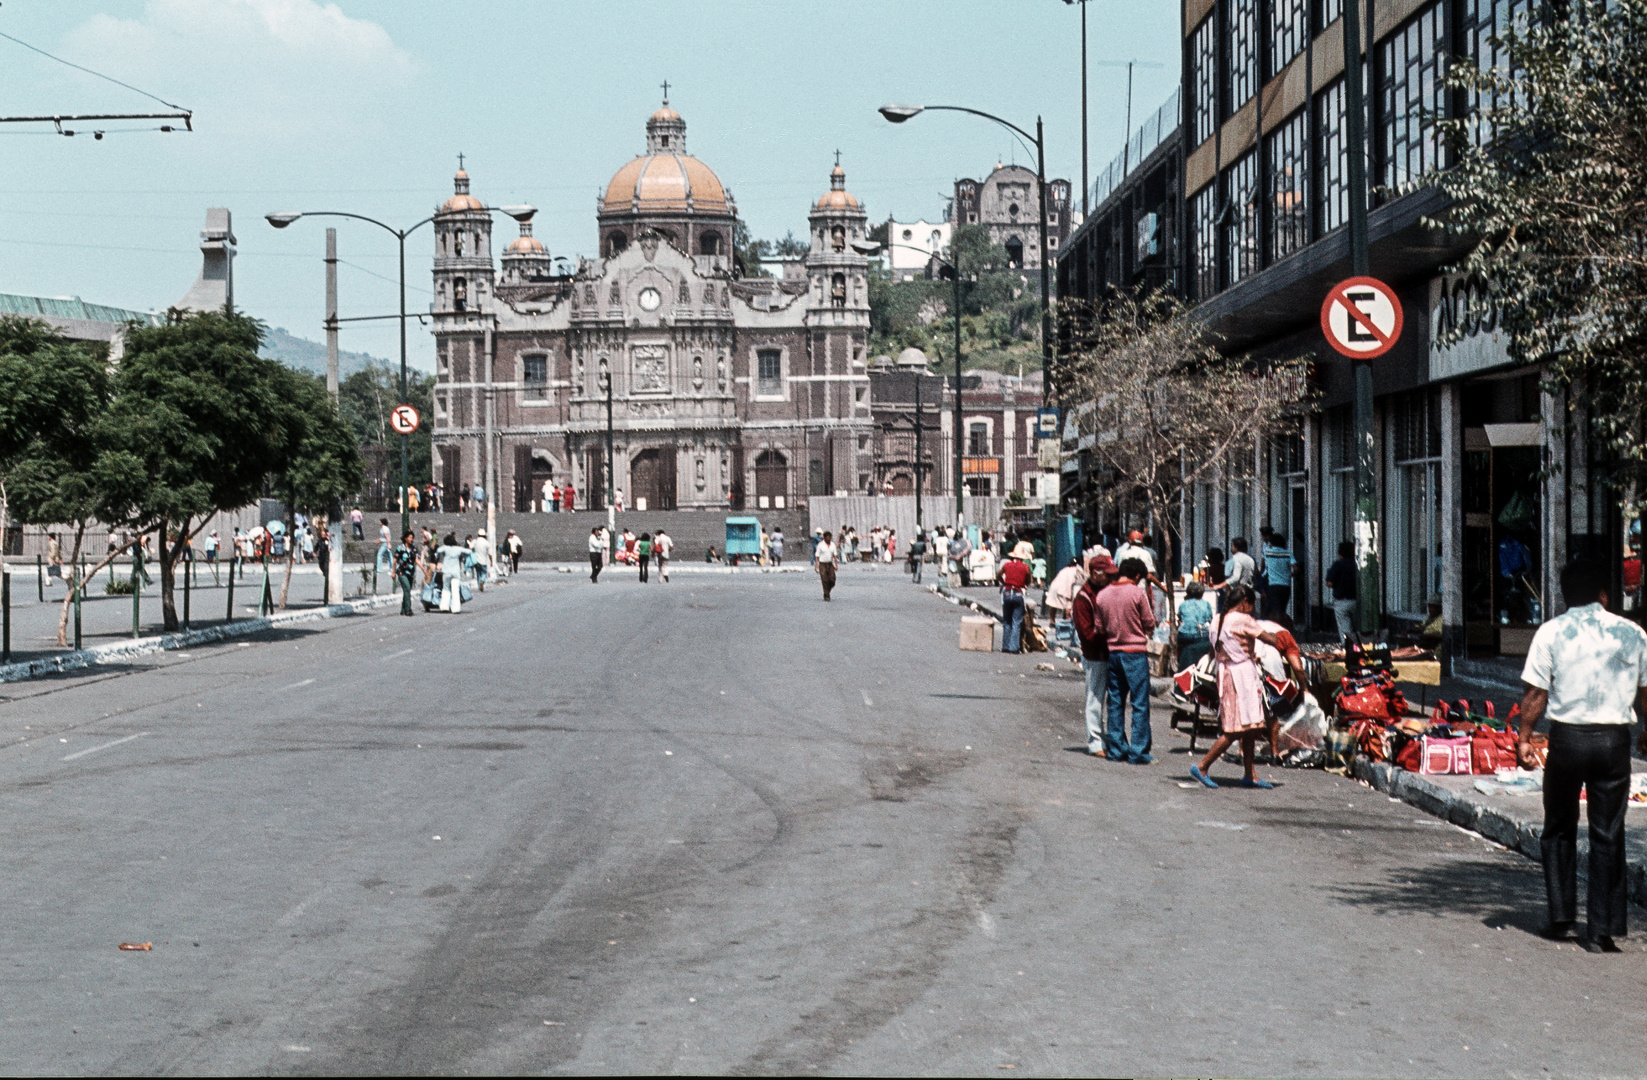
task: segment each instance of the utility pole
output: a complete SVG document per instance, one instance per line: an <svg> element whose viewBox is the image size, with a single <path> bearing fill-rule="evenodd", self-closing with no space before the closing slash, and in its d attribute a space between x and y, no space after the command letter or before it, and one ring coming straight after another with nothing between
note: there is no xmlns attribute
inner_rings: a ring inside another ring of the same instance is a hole
<svg viewBox="0 0 1647 1080"><path fill-rule="evenodd" d="M486 510L488 547L495 557L497 530L496 506L499 495L497 480L499 472L494 444L495 432L495 402L493 378L496 344L495 329L488 329L485 333L485 365L484 405L485 443L484 468L487 490ZM488 573L492 573L496 565L496 559L489 557Z"/></svg>
<svg viewBox="0 0 1647 1080"><path fill-rule="evenodd" d="M1371 363L1366 360L1352 360L1354 380L1353 417L1356 450L1355 469L1355 544L1358 573L1358 629L1365 634L1378 630L1382 615L1377 496L1375 479L1376 457ZM1359 0L1343 0L1342 18L1345 80L1348 205L1348 229L1350 240L1352 276L1370 276L1370 260L1367 215L1366 149L1360 8Z"/></svg>
<svg viewBox="0 0 1647 1080"><path fill-rule="evenodd" d="M613 416L613 373L609 364L604 374L606 397L606 465L605 469L609 556L615 560L617 546L617 536L615 528L615 475Z"/></svg>
<svg viewBox="0 0 1647 1080"><path fill-rule="evenodd" d="M922 525L922 477L924 461L923 442L922 383L926 373L924 368L915 373L915 489L916 499L915 516L917 537L920 533ZM957 311L957 324L960 315Z"/></svg>
<svg viewBox="0 0 1647 1080"><path fill-rule="evenodd" d="M1059 406L1053 367L1052 344L1052 323L1050 301L1050 266L1047 201L1048 189L1045 171L1044 144L1042 119L1038 115L1036 128L1037 174L1039 186L1040 226L1040 283L1042 312L1043 402L1050 400L1055 409Z"/></svg>
<svg viewBox="0 0 1647 1080"><path fill-rule="evenodd" d="M339 406L339 388L337 262L336 228L326 229L325 268L325 288L327 379L327 391L334 410ZM328 564L326 570L326 604L339 604L343 602L342 557L341 502L335 499L325 527L334 535L328 538Z"/></svg>
<svg viewBox="0 0 1647 1080"><path fill-rule="evenodd" d="M962 364L961 301L961 271L957 263L951 266L954 298L955 320L954 365L953 438L955 487L955 514L957 532L964 527L963 445Z"/></svg>

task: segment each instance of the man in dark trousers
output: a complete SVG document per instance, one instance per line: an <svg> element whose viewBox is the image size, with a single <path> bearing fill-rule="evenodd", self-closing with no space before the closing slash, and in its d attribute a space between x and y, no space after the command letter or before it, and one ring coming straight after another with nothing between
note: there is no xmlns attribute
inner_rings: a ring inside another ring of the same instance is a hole
<svg viewBox="0 0 1647 1080"><path fill-rule="evenodd" d="M1614 939L1627 933L1625 821L1631 778L1630 735L1635 719L1632 707L1647 716L1647 633L1629 620L1606 611L1608 575L1601 563L1579 559L1561 570L1560 586L1568 611L1542 625L1533 638L1522 675L1526 688L1521 703L1518 758L1525 769L1538 766L1530 740L1540 719L1549 718L1549 746L1543 784L1545 819L1541 843L1550 922L1543 935L1556 939L1570 938L1576 924L1576 840L1581 788L1586 789L1589 836L1587 932L1579 941L1590 952L1618 952ZM1640 741L1647 752L1646 731Z"/></svg>
<svg viewBox="0 0 1647 1080"><path fill-rule="evenodd" d="M1108 755L1111 760L1144 765L1153 764L1150 712L1150 684L1147 646L1156 624L1146 591L1138 583L1147 578L1148 570L1141 560L1130 557L1120 564L1114 581L1096 597L1097 624L1105 633L1108 655ZM1130 736L1127 721L1127 704L1130 703Z"/></svg>
<svg viewBox="0 0 1647 1080"><path fill-rule="evenodd" d="M1107 638L1097 616L1097 595L1108 583L1116 568L1109 556L1101 553L1092 556L1088 564L1088 579L1077 592L1072 603L1072 619L1081 647L1086 690L1085 699L1085 716L1087 751L1092 756L1107 757L1105 738L1107 715L1109 658Z"/></svg>

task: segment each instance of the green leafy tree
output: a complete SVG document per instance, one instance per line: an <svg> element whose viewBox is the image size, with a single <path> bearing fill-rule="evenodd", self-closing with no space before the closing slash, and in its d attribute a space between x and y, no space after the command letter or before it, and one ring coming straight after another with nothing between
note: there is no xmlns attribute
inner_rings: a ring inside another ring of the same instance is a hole
<svg viewBox="0 0 1647 1080"><path fill-rule="evenodd" d="M257 321L237 313L184 314L173 310L164 326L131 328L126 349L115 376L115 398L103 424L107 445L94 472L113 515L109 520L158 533L164 620L168 631L177 628L173 573L189 539L212 513L245 506L263 493L269 475L291 470L308 422L304 400L295 389L297 376L279 362L257 355L263 329Z"/></svg>
<svg viewBox="0 0 1647 1080"><path fill-rule="evenodd" d="M355 431L344 421L328 396L323 378L282 367L290 411L283 471L275 481L275 488L283 492L287 508L287 536L295 538L295 515L300 512L314 519L323 531L336 514L340 500L359 491L362 477L360 442ZM296 543L288 543L279 606L286 608L296 552Z"/></svg>
<svg viewBox="0 0 1647 1080"><path fill-rule="evenodd" d="M7 514L27 524L72 526L74 535L67 562L72 571L78 569L86 525L103 513L102 492L93 477L102 442L100 424L112 398L106 346L67 340L42 321L0 317L0 472L3 476L6 514L0 514L0 529ZM59 617L58 644L66 645L67 621L74 593L68 589Z"/></svg>
<svg viewBox="0 0 1647 1080"><path fill-rule="evenodd" d="M383 491L389 491L399 484L399 436L389 428L389 413L399 401L398 369L377 365L354 372L340 382L338 406L341 417L362 447L386 447L389 452L386 459L389 464L387 476L376 477ZM432 407L435 376L411 371L408 380L408 399L425 419L409 440L409 478L411 483L422 484L432 481Z"/></svg>
<svg viewBox="0 0 1647 1080"><path fill-rule="evenodd" d="M1572 390L1571 399L1587 408L1593 432L1617 462L1612 479L1623 503L1639 502L1647 485L1647 155L1647 0L1569 0L1547 20L1507 28L1497 40L1507 59L1494 69L1457 64L1450 75L1454 87L1481 105L1477 114L1437 124L1456 153L1457 165L1433 178L1454 201L1446 220L1431 223L1473 246L1453 270L1483 282L1512 357L1521 363L1546 363L1551 388ZM1443 334L1443 343L1457 343L1470 327L1460 325Z"/></svg>
<svg viewBox="0 0 1647 1080"><path fill-rule="evenodd" d="M737 219L734 226L733 253L738 272L742 277L749 278L770 276L761 268L761 260L770 256L772 247L767 241L754 238L742 219Z"/></svg>

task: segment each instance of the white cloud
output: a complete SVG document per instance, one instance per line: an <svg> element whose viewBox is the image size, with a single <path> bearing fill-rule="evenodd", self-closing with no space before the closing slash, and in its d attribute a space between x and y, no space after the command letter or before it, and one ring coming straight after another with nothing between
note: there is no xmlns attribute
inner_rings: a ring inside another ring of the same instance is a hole
<svg viewBox="0 0 1647 1080"><path fill-rule="evenodd" d="M67 34L63 48L70 59L121 78L197 111L199 123L222 132L231 124L242 134L263 138L301 135L320 129L335 131L365 122L361 111L408 85L418 70L416 59L396 45L382 25L346 15L337 4L305 0L148 0L140 18L97 15Z"/></svg>

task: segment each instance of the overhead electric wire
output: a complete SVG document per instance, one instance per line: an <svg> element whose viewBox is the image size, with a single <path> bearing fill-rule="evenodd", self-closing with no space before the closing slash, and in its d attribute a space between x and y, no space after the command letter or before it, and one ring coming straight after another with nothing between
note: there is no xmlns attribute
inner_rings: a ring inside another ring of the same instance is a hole
<svg viewBox="0 0 1647 1080"><path fill-rule="evenodd" d="M123 81L59 57L11 35L0 32L0 38L4 38L57 62L133 91L171 108L184 112L193 112L185 107L173 103Z"/></svg>

